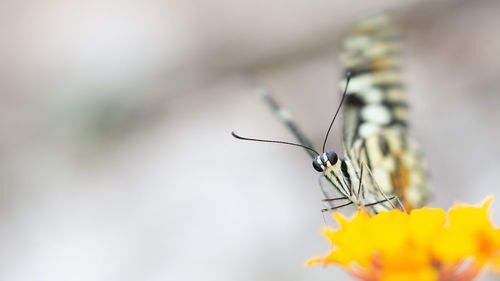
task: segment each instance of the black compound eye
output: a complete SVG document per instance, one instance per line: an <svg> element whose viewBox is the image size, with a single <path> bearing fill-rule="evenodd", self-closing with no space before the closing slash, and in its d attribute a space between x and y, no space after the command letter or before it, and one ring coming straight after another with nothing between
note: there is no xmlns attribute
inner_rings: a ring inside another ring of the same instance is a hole
<svg viewBox="0 0 500 281"><path fill-rule="evenodd" d="M321 161L319 157L319 156L315 158L312 163L315 170L319 172L323 172L324 170L323 168L324 166Z"/></svg>
<svg viewBox="0 0 500 281"><path fill-rule="evenodd" d="M335 165L337 163L338 159L338 158L337 154L333 151L328 151L325 153L331 165Z"/></svg>

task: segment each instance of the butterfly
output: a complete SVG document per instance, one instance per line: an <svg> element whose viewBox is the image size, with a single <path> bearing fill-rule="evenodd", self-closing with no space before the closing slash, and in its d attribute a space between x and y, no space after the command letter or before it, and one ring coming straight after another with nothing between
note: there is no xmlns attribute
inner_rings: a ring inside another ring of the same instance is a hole
<svg viewBox="0 0 500 281"><path fill-rule="evenodd" d="M427 170L421 156L418 146L408 135L408 107L401 72L399 34L387 16L380 15L363 20L354 27L352 33L344 42L344 50L340 57L346 72L346 79L340 83L344 89L341 102L330 125L323 144L324 151L327 137L340 109L343 109L343 145L344 159L340 158L333 150L318 153L294 122L270 95L264 95L265 100L296 137L299 143L245 138L232 133L237 138L247 140L279 143L303 147L313 158L313 168L321 173L320 182L326 206L323 211L334 210L351 205L360 208L364 208L370 213L375 214L381 211L397 208L408 210L423 206L427 199Z"/></svg>

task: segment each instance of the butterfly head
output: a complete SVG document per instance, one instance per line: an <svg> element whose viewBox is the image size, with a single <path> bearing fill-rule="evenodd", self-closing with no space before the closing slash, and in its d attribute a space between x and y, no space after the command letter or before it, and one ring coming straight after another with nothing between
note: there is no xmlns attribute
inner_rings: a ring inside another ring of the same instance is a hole
<svg viewBox="0 0 500 281"><path fill-rule="evenodd" d="M338 158L337 154L333 151L328 151L314 158L313 163L312 163L315 170L319 172L323 172L328 167L336 164L338 160Z"/></svg>

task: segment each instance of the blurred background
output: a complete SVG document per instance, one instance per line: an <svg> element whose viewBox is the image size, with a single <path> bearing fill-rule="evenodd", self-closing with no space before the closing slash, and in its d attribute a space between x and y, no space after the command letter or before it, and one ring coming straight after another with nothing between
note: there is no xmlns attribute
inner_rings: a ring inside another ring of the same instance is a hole
<svg viewBox="0 0 500 281"><path fill-rule="evenodd" d="M428 160L432 176L433 207L449 208L456 200L477 204L489 194L497 196L492 208L494 220L500 222L499 170L500 74L500 2L495 0L463 1L337 1L252 1L248 0L178 1L173 0L29 1L4 0L0 2L0 220L0 280L298 280L352 280L340 268L304 267L305 259L326 252L328 245L318 232L323 222L317 176L306 153L292 147L241 142L229 136L232 130L248 136L293 141L293 137L255 94L254 74L293 115L318 147L321 143L332 115L339 101L338 82L342 74L337 57L350 26L364 16L387 10L400 25L404 38L404 64L411 107L412 134L418 140ZM339 122L327 146L340 151ZM483 274L479 280L497 280L493 275Z"/></svg>

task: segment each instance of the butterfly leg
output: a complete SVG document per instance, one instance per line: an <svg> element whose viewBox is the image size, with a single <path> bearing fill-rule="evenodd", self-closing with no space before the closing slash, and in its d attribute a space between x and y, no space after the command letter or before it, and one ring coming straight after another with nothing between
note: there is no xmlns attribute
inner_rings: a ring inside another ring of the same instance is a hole
<svg viewBox="0 0 500 281"><path fill-rule="evenodd" d="M362 163L360 170L359 184L357 192L357 196L359 197L361 195L359 194L364 194L360 192L363 190L361 190L362 188L363 172L364 165L362 161L361 165Z"/></svg>
<svg viewBox="0 0 500 281"><path fill-rule="evenodd" d="M393 196L389 201L387 197L385 194L380 188L376 182L375 183L375 184L380 193L384 196L385 200L380 200L383 202L380 202L380 203L388 201L392 203L391 204L395 209L395 207L390 200L395 199L397 200L399 206L403 212L408 213L405 208L398 196ZM361 161L360 182L358 189L358 197L361 191L362 185L363 167L365 166L364 162ZM369 169L368 170L372 176L373 177Z"/></svg>
<svg viewBox="0 0 500 281"><path fill-rule="evenodd" d="M331 210L335 210L340 208L348 206L352 204L353 204L353 202L350 202L337 206L331 208L327 208L321 209L322 214L323 213Z"/></svg>
<svg viewBox="0 0 500 281"><path fill-rule="evenodd" d="M340 200L346 200L350 198L346 197L339 197L337 198L331 198L323 199L322 202L328 202Z"/></svg>
<svg viewBox="0 0 500 281"><path fill-rule="evenodd" d="M369 207L389 201L397 198L397 196L392 196L390 197L376 202L370 203L363 205L363 207Z"/></svg>
<svg viewBox="0 0 500 281"><path fill-rule="evenodd" d="M408 213L408 212L402 203L398 196L395 196L398 203L402 210L403 211L406 213Z"/></svg>
<svg viewBox="0 0 500 281"><path fill-rule="evenodd" d="M385 201L386 201L390 204L392 208L396 209L396 207L392 202L392 201L388 199L387 195L383 192L378 184L375 179L372 173L368 167L366 167L366 169L370 175L371 179L373 179L373 182L375 186L382 196L384 197ZM361 162L362 167L367 165L363 162ZM362 181L362 179L360 179L360 184ZM398 198L398 202L400 202L399 200Z"/></svg>

